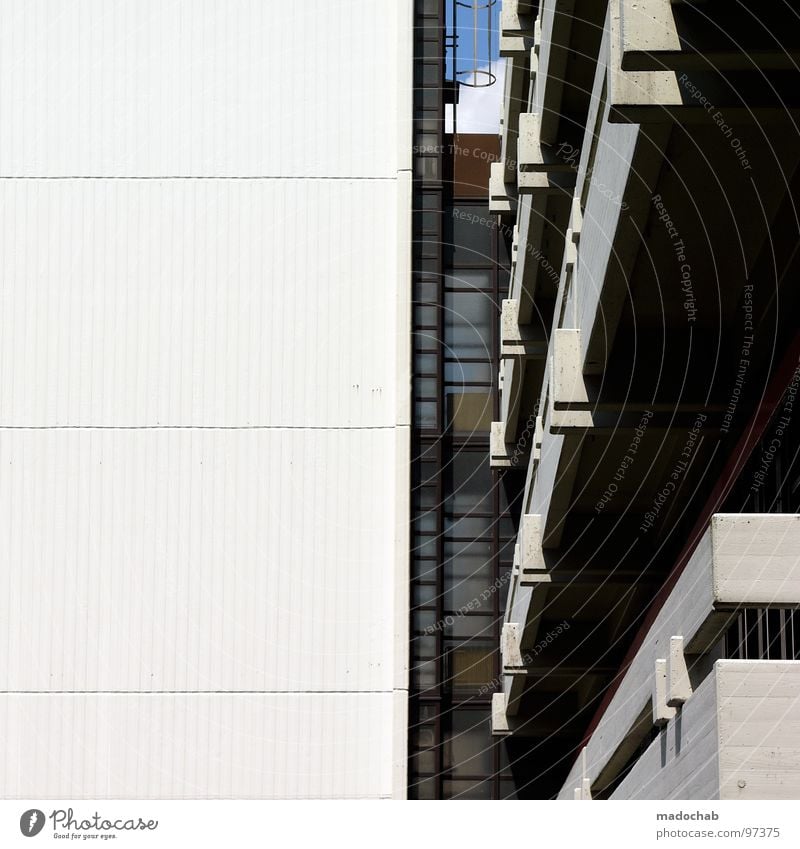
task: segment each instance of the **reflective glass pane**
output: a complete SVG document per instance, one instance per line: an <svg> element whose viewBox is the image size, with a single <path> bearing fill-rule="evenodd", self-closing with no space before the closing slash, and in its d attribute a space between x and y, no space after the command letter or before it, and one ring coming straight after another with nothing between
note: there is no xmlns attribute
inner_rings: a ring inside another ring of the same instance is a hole
<svg viewBox="0 0 800 849"><path fill-rule="evenodd" d="M473 540L491 534L494 522L490 517L464 517L462 518L445 518L445 531L449 537L458 537Z"/></svg>
<svg viewBox="0 0 800 849"><path fill-rule="evenodd" d="M478 363L456 361L445 361L445 380L449 383L460 385L482 382L491 383L494 377L493 366L488 362Z"/></svg>
<svg viewBox="0 0 800 849"><path fill-rule="evenodd" d="M437 369L437 358L436 354L416 354L414 361L415 372L418 374L421 373L435 373Z"/></svg>
<svg viewBox="0 0 800 849"><path fill-rule="evenodd" d="M456 393L452 392L447 395L447 426L457 435L488 434L491 428L494 407L490 393L490 387L479 387L471 390Z"/></svg>
<svg viewBox="0 0 800 849"><path fill-rule="evenodd" d="M414 393L417 398L428 397L437 397L438 383L435 378L417 378L414 382Z"/></svg>
<svg viewBox="0 0 800 849"><path fill-rule="evenodd" d="M435 627L437 620L435 611L414 611L412 618L412 631L416 634L423 635L435 633Z"/></svg>
<svg viewBox="0 0 800 849"><path fill-rule="evenodd" d="M415 291L415 297L418 303L435 303L438 298L438 285L436 281L421 281L416 284Z"/></svg>
<svg viewBox="0 0 800 849"><path fill-rule="evenodd" d="M436 604L438 594L436 584L426 585L417 584L413 587L412 598L412 607L431 606Z"/></svg>
<svg viewBox="0 0 800 849"><path fill-rule="evenodd" d="M420 752L411 756L409 764L412 774L429 773L435 773L437 768L436 763L436 754L434 750Z"/></svg>
<svg viewBox="0 0 800 849"><path fill-rule="evenodd" d="M483 710L456 710L449 713L450 731L445 735L444 748L444 768L453 770L454 777L470 775L475 776L485 775L490 776L494 774L494 745L490 732L488 712Z"/></svg>
<svg viewBox="0 0 800 849"><path fill-rule="evenodd" d="M516 790L516 783L511 779L506 780L501 780L500 785L500 799L507 800L513 800L517 799Z"/></svg>
<svg viewBox="0 0 800 849"><path fill-rule="evenodd" d="M417 214L417 221L418 225L421 225L421 231L425 233L438 233L438 231L440 220L440 215L436 212L421 212Z"/></svg>
<svg viewBox="0 0 800 849"><path fill-rule="evenodd" d="M457 543L446 542L444 547L445 553L444 576L444 605L447 610L458 610L465 606L472 610L478 610L487 603L485 593L493 583L492 545L488 542Z"/></svg>
<svg viewBox="0 0 800 849"><path fill-rule="evenodd" d="M430 561L414 558L412 560L412 578L422 580L435 580L438 569L437 563L435 559Z"/></svg>
<svg viewBox="0 0 800 849"><path fill-rule="evenodd" d="M412 651L412 657L416 660L433 660L436 656L437 640L436 636L418 636L411 639Z"/></svg>
<svg viewBox="0 0 800 849"><path fill-rule="evenodd" d="M447 652L448 664L447 673L451 689L463 698L485 696L496 688L493 684L495 665L494 659L496 647L492 641L474 639Z"/></svg>
<svg viewBox="0 0 800 849"><path fill-rule="evenodd" d="M411 684L412 688L423 691L437 687L437 663L434 661L423 661L413 665L410 671Z"/></svg>
<svg viewBox="0 0 800 849"><path fill-rule="evenodd" d="M432 800L436 798L437 788L437 778L423 778L412 783L409 787L409 794L410 798L420 800Z"/></svg>
<svg viewBox="0 0 800 849"><path fill-rule="evenodd" d="M455 455L445 472L449 487L449 494L446 500L446 505L449 513L492 512L492 480L488 452L467 452L463 451Z"/></svg>
<svg viewBox="0 0 800 849"><path fill-rule="evenodd" d="M436 531L436 515L433 513L422 513L415 516L414 529L420 533L431 533Z"/></svg>
<svg viewBox="0 0 800 849"><path fill-rule="evenodd" d="M416 327L427 326L438 327L438 321L439 309L437 306L423 305L419 305L414 307L414 323Z"/></svg>
<svg viewBox="0 0 800 849"><path fill-rule="evenodd" d="M462 638L479 637L483 639L493 638L495 620L493 615L459 615L453 616L444 622L444 633L446 637L462 639ZM487 601L487 605L491 602Z"/></svg>
<svg viewBox="0 0 800 849"><path fill-rule="evenodd" d="M417 426L424 428L435 428L437 424L436 409L436 402L417 402L415 405L415 422Z"/></svg>
<svg viewBox="0 0 800 849"><path fill-rule="evenodd" d="M501 538L510 539L515 539L517 532L516 527L512 519L508 517L500 518L499 529Z"/></svg>
<svg viewBox="0 0 800 849"><path fill-rule="evenodd" d="M455 270L451 273L445 275L445 284L447 288L462 288L486 290L491 289L492 283L491 270L465 270Z"/></svg>
<svg viewBox="0 0 800 849"><path fill-rule="evenodd" d="M463 206L454 208L451 215L447 217L447 230L451 236L447 239L452 245L452 261L457 264L484 265L492 265L492 241L495 235L496 224L493 216L490 215L486 206Z"/></svg>
<svg viewBox="0 0 800 849"><path fill-rule="evenodd" d="M444 336L446 355L449 359L474 358L483 358L490 359L492 355L492 339L491 328L497 317L492 300L482 293L476 292L446 292L445 297L444 324Z"/></svg>
<svg viewBox="0 0 800 849"><path fill-rule="evenodd" d="M435 744L435 727L428 725L419 725L411 730L411 746L415 749L425 749L432 748Z"/></svg>
<svg viewBox="0 0 800 849"><path fill-rule="evenodd" d="M418 506L424 508L432 508L437 506L437 502L436 491L434 487L421 487L415 490L415 501Z"/></svg>
<svg viewBox="0 0 800 849"><path fill-rule="evenodd" d="M438 169L439 162L438 157L432 156L418 156L415 160L415 176L426 181L438 179L439 167Z"/></svg>

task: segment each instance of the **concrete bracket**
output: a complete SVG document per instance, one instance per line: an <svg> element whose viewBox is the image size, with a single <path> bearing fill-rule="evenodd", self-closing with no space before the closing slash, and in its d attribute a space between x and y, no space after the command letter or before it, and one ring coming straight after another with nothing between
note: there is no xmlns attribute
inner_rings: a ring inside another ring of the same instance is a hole
<svg viewBox="0 0 800 849"><path fill-rule="evenodd" d="M506 182L506 170L504 162L492 162L490 166L489 199L489 213L508 216L516 214L517 206L517 200L514 194L514 186Z"/></svg>
<svg viewBox="0 0 800 849"><path fill-rule="evenodd" d="M500 34L500 46L499 53L500 57L523 58L527 55L530 39L523 36L518 36Z"/></svg>
<svg viewBox="0 0 800 849"><path fill-rule="evenodd" d="M653 723L658 726L662 726L675 716L675 709L667 704L667 664L666 659L656 659L655 663L652 700L653 719Z"/></svg>
<svg viewBox="0 0 800 849"><path fill-rule="evenodd" d="M566 236L564 265L567 275L572 275L577 261L577 246L574 237L574 233L571 228L568 228Z"/></svg>
<svg viewBox="0 0 800 849"><path fill-rule="evenodd" d="M534 574L540 576L544 574L546 569L542 548L541 535L542 519L539 514L524 514L521 520L519 534L520 570L522 575Z"/></svg>
<svg viewBox="0 0 800 849"><path fill-rule="evenodd" d="M521 642L520 628L517 623L505 623L502 628L501 637L501 653L503 669L503 674L512 675L520 674L524 675L526 672L521 653Z"/></svg>
<svg viewBox="0 0 800 849"><path fill-rule="evenodd" d="M522 112L519 117L519 134L518 149L519 167L521 172L563 172L574 175L574 166L572 161L559 157L555 152L558 146L543 145L541 138L541 124L539 115L534 112Z"/></svg>
<svg viewBox="0 0 800 849"><path fill-rule="evenodd" d="M688 700L692 693L692 689L684 654L684 641L682 636L672 636L670 639L669 650L666 661L666 688L667 704L671 707L678 707Z"/></svg>
<svg viewBox="0 0 800 849"><path fill-rule="evenodd" d="M572 202L571 221L570 225L571 237L572 242L577 246L579 243L582 229L583 217L580 200L579 198L575 197Z"/></svg>
<svg viewBox="0 0 800 849"><path fill-rule="evenodd" d="M498 692L492 694L491 715L491 732L492 736L508 736L511 732L506 712L506 695L502 692Z"/></svg>
<svg viewBox="0 0 800 849"><path fill-rule="evenodd" d="M519 0L502 0L500 27L502 35L507 37L520 36L532 37L534 33L534 23L535 17L531 14L524 12L520 7Z"/></svg>
<svg viewBox="0 0 800 849"><path fill-rule="evenodd" d="M507 299L502 301L501 314L501 358L516 358L530 360L544 360L547 352L547 339L542 329L529 326L521 326L519 322L519 301L514 299Z"/></svg>
<svg viewBox="0 0 800 849"><path fill-rule="evenodd" d="M581 357L581 331L577 329L556 329L553 338L553 372L552 376L553 406L555 410L567 410L576 408L586 408L589 404L588 392L584 378Z"/></svg>
<svg viewBox="0 0 800 849"><path fill-rule="evenodd" d="M505 422L492 422L490 433L490 468L514 468L519 467L523 468L527 465L528 451L522 446L518 446L505 441Z"/></svg>
<svg viewBox="0 0 800 849"><path fill-rule="evenodd" d="M580 785L574 789L573 798L579 801L592 801L591 786L591 781L588 777L587 773L586 758L586 746L581 750L581 778Z"/></svg>

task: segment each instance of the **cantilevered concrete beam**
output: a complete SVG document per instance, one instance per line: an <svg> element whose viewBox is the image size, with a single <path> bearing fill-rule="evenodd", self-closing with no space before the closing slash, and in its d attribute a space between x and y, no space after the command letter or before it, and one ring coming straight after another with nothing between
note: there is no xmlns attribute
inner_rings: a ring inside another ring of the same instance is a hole
<svg viewBox="0 0 800 849"><path fill-rule="evenodd" d="M513 185L506 182L503 162L495 162L490 164L489 205L490 213L508 217L516 216L517 202L516 189Z"/></svg>
<svg viewBox="0 0 800 849"><path fill-rule="evenodd" d="M528 360L544 360L547 354L549 341L541 324L527 325L521 324L519 316L519 300L507 299L502 301L501 312L501 358Z"/></svg>
<svg viewBox="0 0 800 849"><path fill-rule="evenodd" d="M610 27L608 93L610 120L643 124L664 122L688 124L709 122L709 115L706 103L712 103L718 109L723 110L728 123L783 121L800 110L800 90L791 82L795 72L790 64L783 77L768 76L762 68L754 68L747 85L739 84L733 89L723 70L700 70L693 80L689 75L694 71L663 70L664 64L657 70L625 70L623 63L623 36L622 13L624 0L612 0L609 7ZM661 23L652 28L650 37L656 39L655 32L664 32L664 9L653 0L648 0L658 11ZM675 46L674 39L666 35L668 45ZM792 62L790 53L787 64Z"/></svg>
<svg viewBox="0 0 800 849"><path fill-rule="evenodd" d="M773 514L716 514L650 629L588 744L588 772L594 786L604 787L611 782L624 762L621 754L625 743L638 727L643 713L652 719L653 676L656 660L667 660L675 636L682 638L684 657L697 661L713 649L742 608L800 608L800 516ZM561 798L569 798L579 770L577 763L562 789ZM685 681L683 690L675 695L686 697L684 711L696 696L686 693ZM687 661L690 675L694 664Z"/></svg>
<svg viewBox="0 0 800 849"><path fill-rule="evenodd" d="M518 36L533 37L534 33L535 17L531 4L522 0L504 0L501 9L500 27L502 35L507 37Z"/></svg>
<svg viewBox="0 0 800 849"><path fill-rule="evenodd" d="M681 397L656 400L632 397L608 397L610 393L604 389L603 378L585 374L583 365L581 329L561 328L555 330L553 338L553 366L551 374L551 401L555 412L576 414L572 416L558 416L558 428L576 427L594 429L604 429L608 422L603 422L597 413L634 413L634 418L643 412L666 413L668 418L661 425L668 427L680 426L680 422L674 418L675 414L685 414L690 417L700 412L707 416L722 413L723 406L709 403L707 398L699 398L695 401ZM616 433L626 428L626 424L622 419L611 420L611 425ZM652 426L659 427L659 421L652 421ZM579 413L590 413L588 417Z"/></svg>
<svg viewBox="0 0 800 849"><path fill-rule="evenodd" d="M800 45L769 43L760 29L777 34L792 33L792 27L782 26L794 12L786 3L753 3L753 11L759 16L760 26L756 25L753 17L735 3L726 10L726 20L717 21L707 11L669 0L621 0L622 69L626 71L679 71L696 70L745 71L796 70L800 61Z"/></svg>

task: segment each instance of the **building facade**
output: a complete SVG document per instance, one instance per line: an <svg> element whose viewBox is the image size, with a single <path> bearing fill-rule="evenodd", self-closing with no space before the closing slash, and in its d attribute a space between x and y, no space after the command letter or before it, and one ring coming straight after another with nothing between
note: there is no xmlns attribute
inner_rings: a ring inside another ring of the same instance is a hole
<svg viewBox="0 0 800 849"><path fill-rule="evenodd" d="M8 0L0 5L0 546L0 795L6 798L321 798L406 796L408 574L412 1L210 2Z"/></svg>
<svg viewBox="0 0 800 849"><path fill-rule="evenodd" d="M524 475L493 476L488 454L492 422L499 414L500 393L494 363L499 355L501 303L507 299L513 230L488 212L488 182L491 164L500 160L498 135L459 132L445 117L459 99L454 44L457 36L469 47L473 41L455 24L452 2L418 2L415 23L413 334L411 617L408 793L412 799L512 799L532 775L527 740L492 738L490 723L491 697L501 684L499 637L509 583Z"/></svg>
<svg viewBox="0 0 800 849"><path fill-rule="evenodd" d="M500 414L492 425L490 457L498 476L525 474L513 568L500 640L503 688L492 697L493 734L530 741L540 767L525 791L544 799L743 799L800 797L800 739L793 719L800 708L800 664L795 629L800 587L796 397L800 375L800 339L797 332L798 161L796 73L800 27L788 4L611 0L607 2L503 0L501 46L507 65L500 161L491 166L490 207L516 234L507 300L503 300L498 371L501 393ZM524 438L532 418L536 437Z"/></svg>

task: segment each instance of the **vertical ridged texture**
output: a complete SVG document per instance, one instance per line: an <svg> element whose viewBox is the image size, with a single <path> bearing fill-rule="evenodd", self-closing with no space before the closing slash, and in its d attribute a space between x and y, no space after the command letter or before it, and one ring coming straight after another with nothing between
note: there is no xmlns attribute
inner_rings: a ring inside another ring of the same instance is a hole
<svg viewBox="0 0 800 849"><path fill-rule="evenodd" d="M397 124L409 118L398 114L396 63L398 37L395 4L363 0L293 3L276 0L40 0L3 0L0 11L0 176L48 176L395 177Z"/></svg>
<svg viewBox="0 0 800 849"><path fill-rule="evenodd" d="M410 377L396 335L409 332L398 297L399 223L411 201L397 189L398 144L410 114L398 114L399 45L411 43L393 4L356 0L296 4L270 0L9 0L0 4L0 179L0 266L0 796L49 798L324 797L389 796L402 782L392 764L403 763L402 656L394 646L408 616L403 604L408 474L397 400Z"/></svg>
<svg viewBox="0 0 800 849"><path fill-rule="evenodd" d="M395 423L395 340L396 186L394 181L126 180L0 180L0 426L184 426L387 427Z"/></svg>

